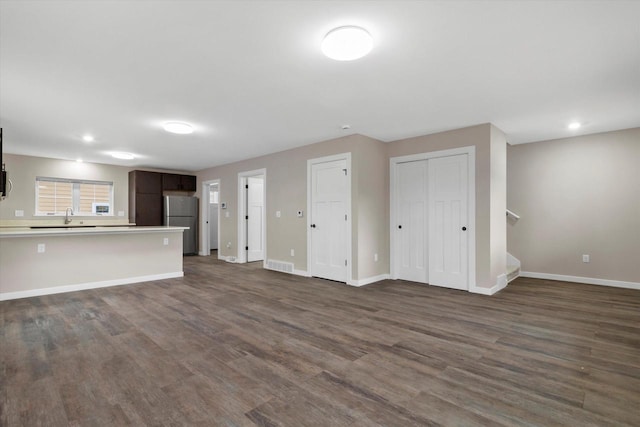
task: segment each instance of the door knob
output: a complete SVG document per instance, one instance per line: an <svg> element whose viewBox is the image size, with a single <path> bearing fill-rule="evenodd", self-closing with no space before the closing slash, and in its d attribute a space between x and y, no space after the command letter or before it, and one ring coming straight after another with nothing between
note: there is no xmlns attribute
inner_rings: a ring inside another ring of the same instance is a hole
<svg viewBox="0 0 640 427"><path fill-rule="evenodd" d="M466 231L467 230L466 226L463 226L462 229L462 231Z"/></svg>
<svg viewBox="0 0 640 427"><path fill-rule="evenodd" d="M312 228L316 228L316 225L315 224L311 224L310 227Z"/></svg>
<svg viewBox="0 0 640 427"><path fill-rule="evenodd" d="M398 229L402 229L402 225L398 225Z"/></svg>

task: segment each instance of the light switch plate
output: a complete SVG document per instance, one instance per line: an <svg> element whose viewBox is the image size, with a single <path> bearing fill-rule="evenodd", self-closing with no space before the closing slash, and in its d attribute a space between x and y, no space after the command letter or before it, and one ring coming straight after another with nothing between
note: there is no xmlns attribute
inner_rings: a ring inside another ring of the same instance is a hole
<svg viewBox="0 0 640 427"><path fill-rule="evenodd" d="M166 236L163 240L163 245L168 245L169 243L169 238L166 238Z"/></svg>
<svg viewBox="0 0 640 427"><path fill-rule="evenodd" d="M22 210L15 210L15 217L24 217L24 211Z"/></svg>
<svg viewBox="0 0 640 427"><path fill-rule="evenodd" d="M228 218L230 217L230 213L228 212L229 211L225 212L225 217Z"/></svg>
<svg viewBox="0 0 640 427"><path fill-rule="evenodd" d="M277 210L279 211L276 211L276 217L279 218L281 217L281 211Z"/></svg>
<svg viewBox="0 0 640 427"><path fill-rule="evenodd" d="M43 243L39 243L37 246L37 252L40 253L44 253L45 251L45 244Z"/></svg>

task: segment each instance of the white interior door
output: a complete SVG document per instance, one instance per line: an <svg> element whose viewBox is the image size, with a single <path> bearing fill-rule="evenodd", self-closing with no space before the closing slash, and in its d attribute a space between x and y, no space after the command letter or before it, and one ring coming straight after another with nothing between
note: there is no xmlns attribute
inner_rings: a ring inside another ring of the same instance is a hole
<svg viewBox="0 0 640 427"><path fill-rule="evenodd" d="M264 260L264 244L263 240L264 218L264 176L247 177L247 225L247 262Z"/></svg>
<svg viewBox="0 0 640 427"><path fill-rule="evenodd" d="M347 282L347 237L347 202L349 181L347 175L347 165L346 160L338 160L328 162L311 164L311 215L310 219L311 229L310 237L311 241L311 258L310 273L314 276L343 282Z"/></svg>
<svg viewBox="0 0 640 427"><path fill-rule="evenodd" d="M427 222L428 217L427 204L427 160L420 160L398 164L396 171L397 192L396 257L396 272L399 279L428 283L427 245Z"/></svg>
<svg viewBox="0 0 640 427"><path fill-rule="evenodd" d="M453 156L430 159L428 167L429 243L428 251L429 279L430 284L444 287L468 290L468 233L467 229L468 213L468 163L467 154Z"/></svg>
<svg viewBox="0 0 640 427"><path fill-rule="evenodd" d="M209 193L209 217L208 221L209 229L209 234L210 250L218 250L218 225L219 191L217 185L211 185Z"/></svg>

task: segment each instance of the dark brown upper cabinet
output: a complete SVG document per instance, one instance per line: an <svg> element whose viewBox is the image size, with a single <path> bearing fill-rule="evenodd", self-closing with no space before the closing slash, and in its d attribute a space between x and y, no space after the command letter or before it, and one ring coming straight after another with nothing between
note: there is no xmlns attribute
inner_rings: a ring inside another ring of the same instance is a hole
<svg viewBox="0 0 640 427"><path fill-rule="evenodd" d="M133 189L136 193L151 194L162 194L162 174L157 172L139 171L138 170L129 172L129 181L130 189Z"/></svg>
<svg viewBox="0 0 640 427"><path fill-rule="evenodd" d="M162 189L166 191L183 191L196 192L196 176L186 175L172 174L162 173Z"/></svg>
<svg viewBox="0 0 640 427"><path fill-rule="evenodd" d="M162 189L170 191L177 191L181 190L181 182L180 175L176 174L172 174L162 173Z"/></svg>
<svg viewBox="0 0 640 427"><path fill-rule="evenodd" d="M134 170L129 173L129 216L130 222L142 226L157 226L162 225L163 219L163 191L173 191L196 192L196 176Z"/></svg>

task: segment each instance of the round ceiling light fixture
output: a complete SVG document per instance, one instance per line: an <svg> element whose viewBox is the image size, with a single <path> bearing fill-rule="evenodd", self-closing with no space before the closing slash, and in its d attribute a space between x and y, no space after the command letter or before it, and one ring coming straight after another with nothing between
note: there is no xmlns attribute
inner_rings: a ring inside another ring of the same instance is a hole
<svg viewBox="0 0 640 427"><path fill-rule="evenodd" d="M581 127L581 123L579 122L573 122L568 125L568 129L572 130L576 130L580 128Z"/></svg>
<svg viewBox="0 0 640 427"><path fill-rule="evenodd" d="M363 28L356 26L342 26L329 31L324 38L321 47L324 54L329 58L340 61L349 61L361 58L368 54L373 49L373 39L369 32Z"/></svg>
<svg viewBox="0 0 640 427"><path fill-rule="evenodd" d="M113 158L125 160L131 160L135 158L135 155L131 153L125 152L112 152L111 155Z"/></svg>
<svg viewBox="0 0 640 427"><path fill-rule="evenodd" d="M187 123L174 121L163 123L163 127L165 131L176 134L190 134L194 132L193 126Z"/></svg>
<svg viewBox="0 0 640 427"><path fill-rule="evenodd" d="M92 135L88 134L86 134L81 138L86 142L93 142L95 139Z"/></svg>

